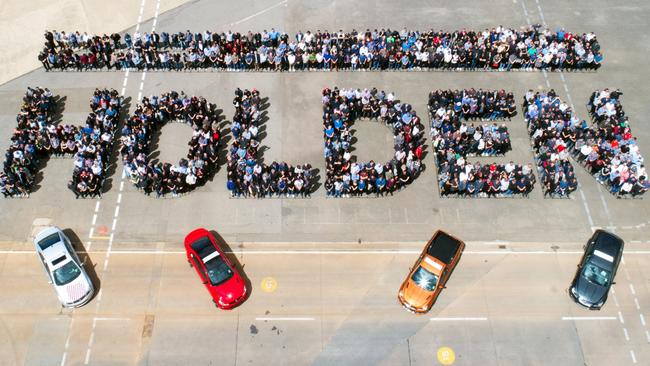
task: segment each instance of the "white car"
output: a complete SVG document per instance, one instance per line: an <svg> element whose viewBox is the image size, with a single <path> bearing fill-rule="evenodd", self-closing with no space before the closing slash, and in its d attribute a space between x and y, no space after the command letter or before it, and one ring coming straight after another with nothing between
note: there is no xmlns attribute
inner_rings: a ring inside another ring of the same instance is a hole
<svg viewBox="0 0 650 366"><path fill-rule="evenodd" d="M65 234L57 227L48 227L38 233L34 239L36 250L42 262L46 272L49 278L49 282L53 284L57 295L60 301L64 307L79 307L87 303L93 296L94 292L94 288L92 283L69 240Z"/></svg>

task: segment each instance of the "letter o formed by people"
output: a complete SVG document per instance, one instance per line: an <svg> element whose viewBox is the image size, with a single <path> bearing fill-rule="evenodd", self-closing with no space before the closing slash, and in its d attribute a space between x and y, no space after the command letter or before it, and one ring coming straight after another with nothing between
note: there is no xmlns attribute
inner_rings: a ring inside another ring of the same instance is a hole
<svg viewBox="0 0 650 366"><path fill-rule="evenodd" d="M215 173L218 167L219 146L221 134L219 116L216 106L200 96L190 96L172 91L158 96L144 97L123 127L120 150L126 174L134 185L148 195L154 192L158 198L170 194L174 197L187 193L206 182L209 177ZM181 159L177 165L164 162L155 162L150 159L152 134L168 122L178 122L190 125L193 129L193 135L189 143L189 150L186 158Z"/></svg>

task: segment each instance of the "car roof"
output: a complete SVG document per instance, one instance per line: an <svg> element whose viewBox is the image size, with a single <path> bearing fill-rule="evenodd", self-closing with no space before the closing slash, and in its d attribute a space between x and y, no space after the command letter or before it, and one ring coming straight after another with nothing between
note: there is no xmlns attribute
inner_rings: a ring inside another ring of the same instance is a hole
<svg viewBox="0 0 650 366"><path fill-rule="evenodd" d="M41 252L48 268L55 269L64 265L70 261L72 257L64 243L61 241L53 245L42 251ZM67 260L56 261L61 259L63 256ZM57 263L53 262L57 261Z"/></svg>

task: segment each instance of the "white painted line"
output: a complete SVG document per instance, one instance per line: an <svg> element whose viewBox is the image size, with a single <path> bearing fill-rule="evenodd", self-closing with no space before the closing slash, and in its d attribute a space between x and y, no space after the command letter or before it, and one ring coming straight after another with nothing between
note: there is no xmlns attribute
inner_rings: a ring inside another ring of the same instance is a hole
<svg viewBox="0 0 650 366"><path fill-rule="evenodd" d="M94 231L94 227L91 227L89 233L89 239L93 237Z"/></svg>
<svg viewBox="0 0 650 366"><path fill-rule="evenodd" d="M486 321L489 319L486 317L433 317L435 318L430 318L430 321Z"/></svg>
<svg viewBox="0 0 650 366"><path fill-rule="evenodd" d="M122 193L119 193L117 199L117 203L120 204L122 199Z"/></svg>
<svg viewBox="0 0 650 366"><path fill-rule="evenodd" d="M640 310L640 305L637 298L635 296L634 300L635 304L637 310Z"/></svg>
<svg viewBox="0 0 650 366"><path fill-rule="evenodd" d="M145 82L141 81L139 89L141 92L143 89L144 83Z"/></svg>
<svg viewBox="0 0 650 366"><path fill-rule="evenodd" d="M124 181L121 181L120 184L120 191L123 191L124 185ZM124 179L124 176L121 178Z"/></svg>
<svg viewBox="0 0 650 366"><path fill-rule="evenodd" d="M646 326L646 322L643 314L639 314L641 322L644 327Z"/></svg>
<svg viewBox="0 0 650 366"><path fill-rule="evenodd" d="M650 333L647 329L645 332L646 338L648 343L650 343Z"/></svg>
<svg viewBox="0 0 650 366"><path fill-rule="evenodd" d="M121 96L124 96L126 91L126 88L124 87L122 87L121 92Z"/></svg>
<svg viewBox="0 0 650 366"><path fill-rule="evenodd" d="M84 365L88 365L89 364L90 356L93 344L94 338L94 334L95 336L94 330L96 325L96 321L94 319L93 321L93 331L91 331L90 337L86 352L84 363Z"/></svg>
<svg viewBox="0 0 650 366"><path fill-rule="evenodd" d="M97 214L95 214L97 213L93 214L92 225L94 226L96 224L97 218Z"/></svg>
<svg viewBox="0 0 650 366"><path fill-rule="evenodd" d="M626 328L625 327L623 328L624 334L626 341L630 341L629 333L628 332Z"/></svg>
<svg viewBox="0 0 650 366"><path fill-rule="evenodd" d="M146 72L143 72L142 76L141 77L141 81L144 81L146 77ZM142 83L141 84L142 86Z"/></svg>
<svg viewBox="0 0 650 366"><path fill-rule="evenodd" d="M618 315L620 323L624 324L624 321L622 313L619 310Z"/></svg>
<svg viewBox="0 0 650 366"><path fill-rule="evenodd" d="M619 303L617 298L615 295L613 296L616 307L619 307Z"/></svg>
<svg viewBox="0 0 650 366"><path fill-rule="evenodd" d="M118 205L117 205L114 212L114 217L118 217L119 215L120 206Z"/></svg>
<svg viewBox="0 0 650 366"><path fill-rule="evenodd" d="M114 231L116 227L117 221L117 220L118 219L114 218L112 223L112 227L111 230Z"/></svg>
<svg viewBox="0 0 650 366"><path fill-rule="evenodd" d="M630 355L633 363L636 364L637 362L637 360L635 355L634 350L630 350Z"/></svg>
<svg viewBox="0 0 650 366"><path fill-rule="evenodd" d="M93 319L99 321L129 321L133 319L121 317L97 317Z"/></svg>
<svg viewBox="0 0 650 366"><path fill-rule="evenodd" d="M140 101L142 98L142 92L141 90L138 94L137 100Z"/></svg>
<svg viewBox="0 0 650 366"><path fill-rule="evenodd" d="M60 366L64 366L66 361L67 356L67 352L69 348L70 340L72 334L72 330L73 324L75 318L73 316L70 321L68 332L64 348L64 352L62 356L62 360L61 361Z"/></svg>
<svg viewBox="0 0 650 366"><path fill-rule="evenodd" d="M95 212L96 214L99 210L100 206L100 203L102 202L98 201L97 200L95 208Z"/></svg>
<svg viewBox="0 0 650 366"><path fill-rule="evenodd" d="M286 4L288 0L283 0L283 1L264 9L244 18L230 24L231 26L233 25L237 25L241 23L245 22L256 17L265 13L273 9Z"/></svg>
<svg viewBox="0 0 650 366"><path fill-rule="evenodd" d="M615 320L618 318L614 316L564 316L560 318L562 319L561 320L569 321L578 320L576 321L587 320Z"/></svg>
<svg viewBox="0 0 650 366"><path fill-rule="evenodd" d="M256 317L255 320L258 321L312 321L316 319L312 317L311 317Z"/></svg>
<svg viewBox="0 0 650 366"><path fill-rule="evenodd" d="M586 198L582 189L583 188L579 188L578 190L581 196L582 202L583 202L583 206L587 215L588 221L590 226L594 227L594 222L590 212L589 206L588 206Z"/></svg>
<svg viewBox="0 0 650 366"><path fill-rule="evenodd" d="M635 289L633 285L634 284L629 284L629 286L630 290L633 295L636 295Z"/></svg>

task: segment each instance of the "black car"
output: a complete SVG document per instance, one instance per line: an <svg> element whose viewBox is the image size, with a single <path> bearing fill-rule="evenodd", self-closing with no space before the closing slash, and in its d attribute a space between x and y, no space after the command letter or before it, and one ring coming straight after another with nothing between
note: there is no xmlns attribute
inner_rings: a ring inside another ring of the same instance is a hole
<svg viewBox="0 0 650 366"><path fill-rule="evenodd" d="M597 230L590 239L585 247L585 252L579 265L575 276L569 289L569 294L574 301L592 310L599 310L604 304L607 298L608 291L612 284L623 252L624 244L623 240L614 234L601 230Z"/></svg>

